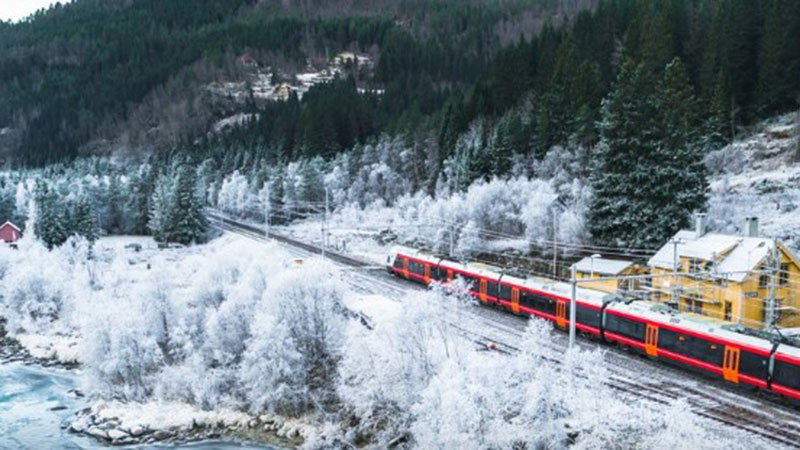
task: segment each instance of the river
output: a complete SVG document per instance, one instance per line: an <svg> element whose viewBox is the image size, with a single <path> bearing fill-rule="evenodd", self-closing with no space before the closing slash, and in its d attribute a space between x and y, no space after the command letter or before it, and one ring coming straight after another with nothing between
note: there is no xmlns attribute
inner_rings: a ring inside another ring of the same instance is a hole
<svg viewBox="0 0 800 450"><path fill-rule="evenodd" d="M61 424L76 411L84 407L84 400L68 392L77 386L76 373L61 369L45 368L14 363L0 364L0 449L5 450L83 449L110 448L109 446L89 438L72 434L61 428ZM182 448L197 450L261 449L276 450L275 447L258 444L212 441L178 445L136 446L136 448L159 448L163 449Z"/></svg>

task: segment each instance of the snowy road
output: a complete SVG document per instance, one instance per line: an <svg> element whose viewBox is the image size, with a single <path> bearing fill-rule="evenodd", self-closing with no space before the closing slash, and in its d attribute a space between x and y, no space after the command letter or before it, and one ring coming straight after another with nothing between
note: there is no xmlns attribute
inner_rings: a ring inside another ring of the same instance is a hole
<svg viewBox="0 0 800 450"><path fill-rule="evenodd" d="M648 401L660 406L681 398L687 400L695 413L725 426L719 428L720 432L731 433L746 431L769 439L771 443L790 448L800 448L800 412L782 405L778 400L764 398L752 392L641 357L616 348L585 339L578 342L581 347L587 349L601 348L613 377L607 382L635 401ZM475 306L458 326L473 336L473 340L483 343L495 342L508 351L513 351L527 325L528 319L491 308ZM371 266L347 256L327 253L350 274L349 281L359 290L401 303L405 296L425 288L390 276L382 267ZM232 222L221 223L218 216L212 216L214 225L254 240L264 240L263 232L249 225ZM294 240L275 235L289 250L302 257L319 255L319 250L306 243L300 243L302 248L297 247ZM565 332L553 331L549 348L556 359L566 350L568 338ZM352 260L360 263L358 268L353 268Z"/></svg>

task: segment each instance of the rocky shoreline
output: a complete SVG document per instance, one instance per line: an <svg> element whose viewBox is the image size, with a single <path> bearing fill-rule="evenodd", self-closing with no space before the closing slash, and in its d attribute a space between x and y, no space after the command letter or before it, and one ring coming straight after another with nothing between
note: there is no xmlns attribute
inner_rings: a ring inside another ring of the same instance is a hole
<svg viewBox="0 0 800 450"><path fill-rule="evenodd" d="M44 367L57 367L67 369L74 369L80 366L76 363L68 363L61 361L56 358L42 358L34 356L17 340L7 334L5 327L5 319L0 318L0 364L12 363L17 362L27 365L38 365Z"/></svg>
<svg viewBox="0 0 800 450"><path fill-rule="evenodd" d="M128 425L117 417L104 415L101 408L95 404L77 411L71 419L62 424L62 428L76 434L90 437L106 444L122 446L163 443L176 444L212 440L229 440L262 443L280 447L295 447L303 443L301 427L271 416L248 416L232 421L221 420L217 421L199 420L194 419L178 426L160 427L140 424ZM79 368L80 364L60 361L56 358L43 358L35 356L16 339L8 335L4 326L6 321L0 317L0 364L20 363L26 365L72 370ZM68 392L78 398L85 396L79 389L72 389Z"/></svg>
<svg viewBox="0 0 800 450"><path fill-rule="evenodd" d="M224 420L210 421L193 419L183 425L160 428L145 424L127 424L120 417L103 415L103 408L87 407L76 413L73 420L63 425L70 432L87 436L111 445L143 445L161 443L176 444L219 439L263 443L283 447L296 447L303 443L301 426L284 422L277 418L264 415L253 417L246 421L228 421Z"/></svg>

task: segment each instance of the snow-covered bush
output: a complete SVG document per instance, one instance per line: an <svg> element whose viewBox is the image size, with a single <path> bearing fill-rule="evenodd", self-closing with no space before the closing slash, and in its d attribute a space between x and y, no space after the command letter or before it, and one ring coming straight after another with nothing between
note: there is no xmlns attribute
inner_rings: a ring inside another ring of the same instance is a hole
<svg viewBox="0 0 800 450"><path fill-rule="evenodd" d="M243 356L241 375L242 384L246 387L246 396L248 407L252 412L271 411L286 414L299 414L315 407L323 408L334 402L337 366L342 350L343 334L346 318L342 301L343 289L324 265L316 264L308 267L286 271L268 287L253 317L253 332Z"/></svg>
<svg viewBox="0 0 800 450"><path fill-rule="evenodd" d="M71 294L68 289L72 282L71 271L68 265L68 260L61 254L53 255L32 238L20 243L21 251L4 251L0 256L4 260L5 274L0 285L0 298L2 302L2 314L7 320L7 329L14 332L38 332L50 327L52 323L62 317L70 306Z"/></svg>

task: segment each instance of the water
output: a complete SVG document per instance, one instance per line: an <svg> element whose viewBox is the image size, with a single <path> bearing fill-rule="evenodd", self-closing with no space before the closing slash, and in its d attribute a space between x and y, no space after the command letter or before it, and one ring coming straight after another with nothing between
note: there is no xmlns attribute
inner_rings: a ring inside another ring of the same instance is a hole
<svg viewBox="0 0 800 450"><path fill-rule="evenodd" d="M64 370L27 366L15 363L0 365L0 450L87 449L109 449L110 447L90 438L79 436L61 429L61 424L77 410L85 406L83 400L68 392L76 386L75 374ZM196 450L262 449L275 450L275 447L245 443L219 442L215 441L180 445L144 446L136 446L136 448L154 448L167 449L182 448Z"/></svg>

